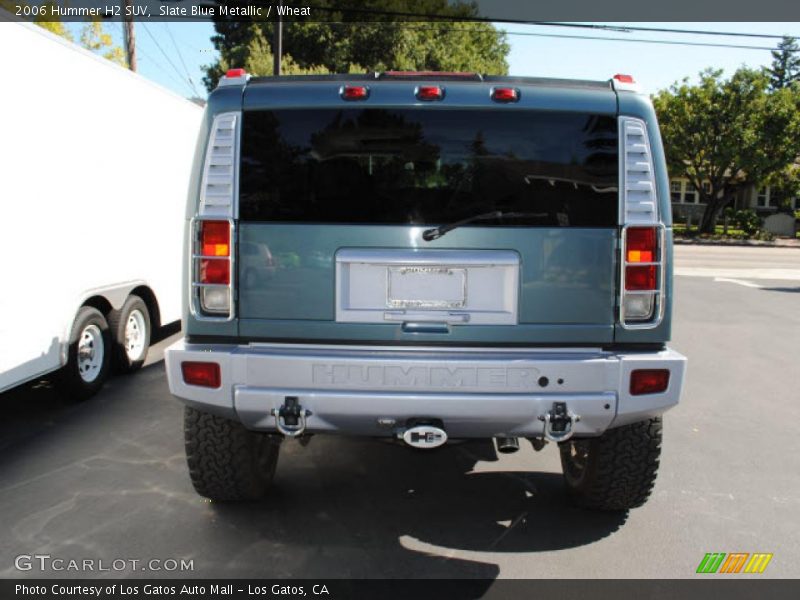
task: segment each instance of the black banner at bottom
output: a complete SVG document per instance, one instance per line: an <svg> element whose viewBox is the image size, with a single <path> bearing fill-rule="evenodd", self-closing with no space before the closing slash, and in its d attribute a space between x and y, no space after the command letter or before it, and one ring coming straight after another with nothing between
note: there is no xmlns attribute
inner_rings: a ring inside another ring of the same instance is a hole
<svg viewBox="0 0 800 600"><path fill-rule="evenodd" d="M439 579L383 580L379 579L349 580L334 579L324 580L138 580L134 579L34 580L0 579L0 598L34 598L47 600L177 598L244 599L267 598L273 600L286 600L304 598L326 600L467 600L483 598L491 600L524 600L537 597L552 597L561 600L579 599L628 598L662 600L720 597L730 600L786 598L797 598L800 587L798 580L710 579L687 580L453 580Z"/></svg>

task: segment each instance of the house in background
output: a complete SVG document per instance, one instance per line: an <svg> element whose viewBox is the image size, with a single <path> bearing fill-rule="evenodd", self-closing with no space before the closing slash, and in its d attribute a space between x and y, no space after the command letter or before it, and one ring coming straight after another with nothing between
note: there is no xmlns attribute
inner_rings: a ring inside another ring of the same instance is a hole
<svg viewBox="0 0 800 600"><path fill-rule="evenodd" d="M670 183L670 191L673 215L673 220L678 223L686 223L689 218L694 226L698 224L705 209L705 203L700 201L700 195L697 190L686 178L671 178ZM754 209L760 217L765 218L775 213L785 198L777 190L767 186L759 188L752 186L746 186L739 189L734 197L734 208L738 210L748 208ZM793 210L800 210L800 197L792 197L789 204ZM708 183L703 183L707 191L710 187Z"/></svg>

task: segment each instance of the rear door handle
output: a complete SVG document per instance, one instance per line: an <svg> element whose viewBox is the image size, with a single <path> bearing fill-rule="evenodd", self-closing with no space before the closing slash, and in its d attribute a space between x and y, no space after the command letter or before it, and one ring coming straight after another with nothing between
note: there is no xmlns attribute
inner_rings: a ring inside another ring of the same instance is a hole
<svg viewBox="0 0 800 600"><path fill-rule="evenodd" d="M396 311L384 311L384 320L391 321L426 323L467 323L470 319L469 313L428 311L413 311L400 310Z"/></svg>

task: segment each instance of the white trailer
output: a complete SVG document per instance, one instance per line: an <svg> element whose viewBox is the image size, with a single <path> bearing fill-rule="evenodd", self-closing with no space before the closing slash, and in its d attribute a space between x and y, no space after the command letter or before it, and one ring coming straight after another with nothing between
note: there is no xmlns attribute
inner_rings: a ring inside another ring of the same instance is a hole
<svg viewBox="0 0 800 600"><path fill-rule="evenodd" d="M34 25L8 22L0 24L0 76L5 83L0 98L0 299L0 392L58 370L57 379L74 399L84 398L98 391L110 370L133 371L143 363L153 330L180 318L182 227L193 151L202 115L201 107Z"/></svg>

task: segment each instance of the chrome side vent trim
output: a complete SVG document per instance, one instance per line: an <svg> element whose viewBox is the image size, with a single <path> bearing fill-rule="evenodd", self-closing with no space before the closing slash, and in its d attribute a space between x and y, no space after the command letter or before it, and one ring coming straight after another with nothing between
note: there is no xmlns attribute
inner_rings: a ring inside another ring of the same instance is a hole
<svg viewBox="0 0 800 600"><path fill-rule="evenodd" d="M628 117L621 117L619 121L620 133L620 143L622 147L621 184L622 192L620 214L622 225L657 225L659 217L657 197L652 156L646 125L642 120Z"/></svg>
<svg viewBox="0 0 800 600"><path fill-rule="evenodd" d="M214 119L207 149L200 193L200 215L204 217L214 217L233 218L235 202L238 191L236 181L236 174L238 162L238 147L240 112L229 112L218 114Z"/></svg>

